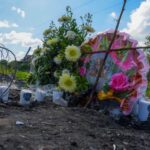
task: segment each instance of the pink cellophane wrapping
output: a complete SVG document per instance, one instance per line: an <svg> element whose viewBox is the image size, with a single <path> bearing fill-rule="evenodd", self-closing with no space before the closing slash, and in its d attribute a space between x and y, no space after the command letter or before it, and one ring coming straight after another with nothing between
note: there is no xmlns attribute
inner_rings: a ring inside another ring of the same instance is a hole
<svg viewBox="0 0 150 150"><path fill-rule="evenodd" d="M102 76L99 82L98 89L96 90L100 91L103 87L104 83L110 81L113 74L120 72L124 73L129 77L131 88L134 89L135 94L130 95L127 102L129 106L127 110L123 110L123 113L126 115L130 114L135 103L138 99L145 95L145 92L147 88L147 74L149 70L149 65L145 55L142 49L137 49L139 50L133 50L118 52L114 52L114 51L110 53L103 71ZM108 47L113 35L114 31L115 30L110 30L106 32L98 34L94 37L85 42L84 44L88 44L92 49L92 51L106 50ZM87 73L87 78L91 84L94 84L98 70L99 66L103 60L105 53L99 53L101 54L87 55L88 56L84 58L84 65L85 65L90 62L90 65L92 66L92 62L93 63L93 67L91 67L90 67L89 71ZM131 39L129 35L123 32L118 31L117 34L116 38L111 48L114 49L122 48L127 47L136 47L138 43L135 39ZM134 71L132 75L130 77L128 72L131 72ZM124 104L124 100L120 105L122 107ZM111 69L113 68L117 68L115 70Z"/></svg>

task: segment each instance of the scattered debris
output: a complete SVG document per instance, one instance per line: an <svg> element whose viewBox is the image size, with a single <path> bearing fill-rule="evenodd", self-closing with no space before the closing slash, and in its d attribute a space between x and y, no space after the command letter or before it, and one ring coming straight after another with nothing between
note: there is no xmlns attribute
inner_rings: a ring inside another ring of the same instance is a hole
<svg viewBox="0 0 150 150"><path fill-rule="evenodd" d="M16 124L17 126L24 125L24 122L20 121L16 121Z"/></svg>

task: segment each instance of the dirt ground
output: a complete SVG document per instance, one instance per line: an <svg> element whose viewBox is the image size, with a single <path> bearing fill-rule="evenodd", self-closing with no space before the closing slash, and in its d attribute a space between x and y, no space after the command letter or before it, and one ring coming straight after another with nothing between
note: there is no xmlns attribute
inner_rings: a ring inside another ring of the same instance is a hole
<svg viewBox="0 0 150 150"><path fill-rule="evenodd" d="M54 105L49 100L45 103L31 108L25 108L14 106L0 105L0 150L150 150L150 130L138 130L128 126L121 126L108 116L96 111L87 109L79 108L66 108ZM16 124L16 120L21 122L24 124Z"/></svg>

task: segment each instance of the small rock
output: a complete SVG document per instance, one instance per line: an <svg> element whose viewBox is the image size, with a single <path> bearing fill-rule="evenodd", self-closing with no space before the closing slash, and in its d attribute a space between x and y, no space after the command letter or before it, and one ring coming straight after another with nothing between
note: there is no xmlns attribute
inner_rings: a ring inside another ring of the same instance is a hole
<svg viewBox="0 0 150 150"><path fill-rule="evenodd" d="M123 141L124 146L125 145L128 145L128 142Z"/></svg>
<svg viewBox="0 0 150 150"><path fill-rule="evenodd" d="M120 133L117 133L117 136L120 136Z"/></svg>
<svg viewBox="0 0 150 150"><path fill-rule="evenodd" d="M90 146L90 150L97 150L95 148L91 147Z"/></svg>
<svg viewBox="0 0 150 150"><path fill-rule="evenodd" d="M117 148L115 144L113 144L113 150L117 150L115 149Z"/></svg>
<svg viewBox="0 0 150 150"><path fill-rule="evenodd" d="M107 131L107 134L111 134L111 131Z"/></svg>
<svg viewBox="0 0 150 150"><path fill-rule="evenodd" d="M16 121L16 125L24 125L24 122L20 121Z"/></svg>
<svg viewBox="0 0 150 150"><path fill-rule="evenodd" d="M22 145L20 145L16 147L16 150L24 150L26 148Z"/></svg>

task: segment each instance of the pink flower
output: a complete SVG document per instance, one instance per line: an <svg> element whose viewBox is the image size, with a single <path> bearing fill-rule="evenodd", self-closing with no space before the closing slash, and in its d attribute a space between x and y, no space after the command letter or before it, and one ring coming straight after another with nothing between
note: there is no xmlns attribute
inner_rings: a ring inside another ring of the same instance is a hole
<svg viewBox="0 0 150 150"><path fill-rule="evenodd" d="M84 64L88 63L90 61L90 57L88 55L84 60Z"/></svg>
<svg viewBox="0 0 150 150"><path fill-rule="evenodd" d="M84 67L80 67L80 70L79 71L81 76L84 76L86 73L86 68Z"/></svg>
<svg viewBox="0 0 150 150"><path fill-rule="evenodd" d="M118 92L127 90L129 87L128 77L124 74L122 73L117 73L113 75L111 80L109 84L111 88L115 91L119 91Z"/></svg>

